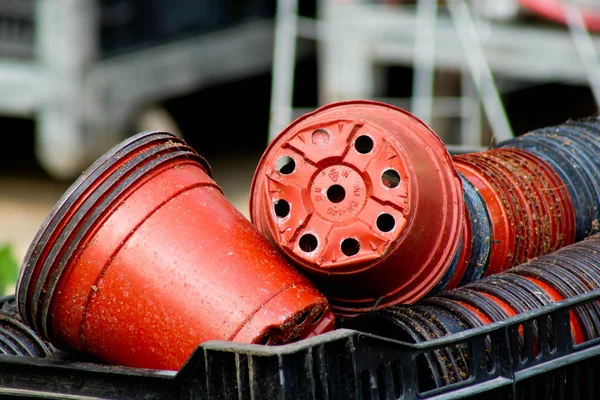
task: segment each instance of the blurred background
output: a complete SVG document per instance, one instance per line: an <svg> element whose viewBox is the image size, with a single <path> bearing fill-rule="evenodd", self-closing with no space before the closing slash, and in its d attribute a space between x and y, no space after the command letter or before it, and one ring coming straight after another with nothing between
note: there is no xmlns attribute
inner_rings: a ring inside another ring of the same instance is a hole
<svg viewBox="0 0 600 400"><path fill-rule="evenodd" d="M269 140L296 117L328 102L358 98L383 100L409 110L427 122L455 152L477 150L499 140L530 130L597 113L600 96L600 33L600 6L596 0L449 0L445 1L251 0L0 0L0 123L2 143L0 162L0 245L9 246L0 260L15 269L44 218L73 180L102 153L125 137L144 130L165 129L181 135L211 163L214 177L237 208L247 217L247 197L254 169Z"/></svg>

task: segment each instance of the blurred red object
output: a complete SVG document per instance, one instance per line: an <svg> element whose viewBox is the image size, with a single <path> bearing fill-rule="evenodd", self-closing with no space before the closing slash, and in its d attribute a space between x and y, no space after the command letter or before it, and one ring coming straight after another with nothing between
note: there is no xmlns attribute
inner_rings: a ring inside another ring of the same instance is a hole
<svg viewBox="0 0 600 400"><path fill-rule="evenodd" d="M567 24L567 19L565 13L565 8L566 2L558 0L519 0L520 4L525 8L543 17L563 24ZM594 11L581 5L581 10L583 18L587 27L591 31L595 31L600 32L600 12Z"/></svg>

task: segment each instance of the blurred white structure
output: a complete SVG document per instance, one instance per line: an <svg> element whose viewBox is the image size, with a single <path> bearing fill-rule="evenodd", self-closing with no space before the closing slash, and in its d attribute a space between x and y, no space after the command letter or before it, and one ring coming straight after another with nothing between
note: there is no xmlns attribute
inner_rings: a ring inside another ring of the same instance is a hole
<svg viewBox="0 0 600 400"><path fill-rule="evenodd" d="M94 159L119 140L140 110L161 100L189 93L205 85L211 85L269 71L272 63L273 21L261 20L245 23L238 26L146 48L106 59L100 58L99 43L100 14L98 0L0 0L0 115L31 117L36 118L36 153L39 161L51 175L60 178L73 178Z"/></svg>
<svg viewBox="0 0 600 400"><path fill-rule="evenodd" d="M309 37L318 41L319 89L321 104L347 99L366 99L383 100L410 110L426 122L436 117L460 117L461 123L458 146L473 148L489 144L482 142L482 119L485 115L495 138L500 141L513 135L496 84L496 80L540 83L549 81L590 85L600 105L600 66L598 55L600 48L600 35L590 35L583 24L577 0L568 0L569 6L565 8L569 22L568 27L534 26L523 23L517 17L520 12L515 0L446 0L443 10L436 0L418 0L416 5L393 5L361 0L320 0L318 20L297 17L297 0L278 0L270 136L270 140L298 114L292 105L294 73L294 45L297 37ZM381 90L386 84L376 65L405 65L414 67L413 93L410 99L381 98ZM462 73L462 89L459 97L434 97L434 71L439 68L454 69Z"/></svg>

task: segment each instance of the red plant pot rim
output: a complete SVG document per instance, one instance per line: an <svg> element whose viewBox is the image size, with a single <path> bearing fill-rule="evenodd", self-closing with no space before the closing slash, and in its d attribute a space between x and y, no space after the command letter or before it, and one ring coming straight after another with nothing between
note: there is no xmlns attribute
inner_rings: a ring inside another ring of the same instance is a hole
<svg viewBox="0 0 600 400"><path fill-rule="evenodd" d="M518 188L518 184L507 169L499 165L496 160L491 159L485 156L479 156L474 162L488 172L489 176L494 178L494 182L503 193L508 201L507 206L513 218L513 228L515 235L515 249L511 263L508 267L524 262L527 243L531 235L529 231L529 227L526 221L527 208L525 206Z"/></svg>
<svg viewBox="0 0 600 400"><path fill-rule="evenodd" d="M512 149L498 149L505 150L500 158L512 164L512 170L520 169L516 178L526 185L528 191L532 195L525 197L531 201L532 209L535 211L537 218L533 220L534 229L540 233L540 239L537 247L530 250L530 258L553 251L557 250L562 243L558 238L564 236L565 226L565 221L569 217L563 214L562 205L557 203L551 197L545 194L543 188L548 186L548 179L532 160L526 158L517 152L513 152ZM552 210L558 212L558 218L552 218Z"/></svg>
<svg viewBox="0 0 600 400"><path fill-rule="evenodd" d="M494 302L497 305L510 317L514 316L518 314L512 306L506 302L495 296L486 292L478 291L480 294L488 298ZM522 330L520 334L523 334Z"/></svg>
<svg viewBox="0 0 600 400"><path fill-rule="evenodd" d="M563 24L567 24L567 20L564 9L564 1L556 0L518 0L522 6L546 18ZM599 13L583 8L581 10L583 18L588 29L592 31L600 31L600 13Z"/></svg>
<svg viewBox="0 0 600 400"><path fill-rule="evenodd" d="M464 157L484 174L503 199L503 207L507 214L510 221L510 228L514 238L513 249L507 258L503 269L497 269L496 272L501 272L512 266L524 262L525 258L525 251L527 250L530 238L532 238L536 247L538 238L530 234L531 227L527 222L526 224L528 208L519 187L520 185L509 170L486 152L464 155ZM491 274L489 268L486 275Z"/></svg>
<svg viewBox="0 0 600 400"><path fill-rule="evenodd" d="M511 197L515 200L515 204L519 210L521 228L520 232L521 238L521 248L514 262L516 264L520 264L538 255L538 250L541 246L540 244L544 238L539 236L544 234L538 225L538 219L534 218L535 210L535 205L531 203L535 201L539 207L542 199L538 197L533 198L528 194L528 190L535 191L527 182L522 170L515 168L510 157L505 149L485 151L479 155L483 158L489 160L493 163L493 167L503 173L499 174L510 189Z"/></svg>
<svg viewBox="0 0 600 400"><path fill-rule="evenodd" d="M492 243L489 260L489 264L484 276L495 274L506 269L511 265L514 254L515 243L514 236L515 234L511 222L512 218L508 214L504 206L507 200L503 198L504 194L500 192L490 181L488 176L482 173L476 166L465 160L455 156L454 161L457 170L465 176L477 189L484 199L492 224Z"/></svg>
<svg viewBox="0 0 600 400"><path fill-rule="evenodd" d="M53 235L52 246L43 259L38 257L36 267L32 272L31 278L36 282L33 291L29 307L30 313L34 315L46 314L43 307L49 305L43 298L51 297L57 280L66 264L64 251L70 256L77 248L78 243L73 243L73 239L85 233L85 225L92 216L101 214L104 208L99 201L113 200L122 193L127 185L131 184L131 177L137 175L130 172L136 167L140 167L144 164L155 167L180 157L197 162L198 158L189 147L178 144L174 146L168 143L161 144L145 152L135 152L134 157L128 159L107 178L102 178L102 182L94 192L90 193L83 202L79 203L77 210L70 214L68 222L64 220L54 226L50 225L57 233ZM44 324L38 325L40 321L34 318L33 322L38 330L44 331ZM160 154L174 149L176 147L178 151L165 154ZM47 279L50 275L54 275L54 279Z"/></svg>
<svg viewBox="0 0 600 400"><path fill-rule="evenodd" d="M37 279L38 265L44 262L48 254L56 244L57 235L62 231L62 226L70 221L86 200L97 192L98 187L104 182L104 178L115 172L121 161L129 159L160 143L172 142L179 146L188 147L174 135L163 132L144 132L131 137L107 152L100 158L78 178L56 204L38 231L25 256L21 270L16 292L17 306L23 318L33 326L38 327L35 321L30 319L26 312L30 294L30 282ZM210 168L204 159L196 155L197 160L209 175ZM80 215L78 220L73 221L78 224L85 215ZM33 300L32 306L37 307L37 300Z"/></svg>
<svg viewBox="0 0 600 400"><path fill-rule="evenodd" d="M555 214L550 213L550 220L558 225L556 232L556 243L555 250L575 242L576 230L576 221L574 209L569 192L557 172L553 169L543 160L539 157L527 151L511 147L511 151L515 156L520 157L528 161L528 167L535 166L539 168L542 176L545 178L544 184L540 186L541 192L546 198L545 203L553 205L557 209ZM538 179L538 183L543 182Z"/></svg>
<svg viewBox="0 0 600 400"><path fill-rule="evenodd" d="M440 139L420 120L403 110L386 104L369 101L349 101L327 105L294 121L272 142L263 156L255 173L250 196L251 220L285 255L311 276L339 314L349 316L359 312L401 303L411 303L422 297L434 287L444 274L458 248L464 212L460 179L452 167L451 159ZM423 246L423 260L412 260L402 255L406 270L392 273L404 248L409 245L418 251L417 242ZM384 214L391 215L396 222L390 231L381 231L374 221ZM415 242L414 235L422 226L435 226L436 234ZM289 156L294 162L293 172L277 168L277 161ZM359 243L357 254L344 253L344 244L349 239ZM393 170L400 179L396 186L382 178L387 170ZM337 205L329 191L336 186L342 186L344 194ZM363 154L356 141L365 137L371 147ZM288 206L288 213L277 215L276 206L283 200ZM314 238L315 247L302 248L302 238ZM436 213L419 211L434 203L440 205ZM436 199L426 197L425 186L429 193L437 191ZM403 137L399 132L411 134Z"/></svg>
<svg viewBox="0 0 600 400"><path fill-rule="evenodd" d="M533 237L530 233L530 226L526 222L528 209L525 205L525 201L520 191L520 185L509 170L486 152L471 155L465 155L473 165L476 165L483 173L487 175L491 182L506 200L504 207L512 221L511 226L514 236L514 250L512 253L512 258L504 270L512 266L524 262L525 254L530 236L531 236L537 245L537 237Z"/></svg>
<svg viewBox="0 0 600 400"><path fill-rule="evenodd" d="M492 323L492 320L483 313L482 311L475 307L465 302L457 300L451 300L461 305L473 313L480 321L483 325L488 325Z"/></svg>

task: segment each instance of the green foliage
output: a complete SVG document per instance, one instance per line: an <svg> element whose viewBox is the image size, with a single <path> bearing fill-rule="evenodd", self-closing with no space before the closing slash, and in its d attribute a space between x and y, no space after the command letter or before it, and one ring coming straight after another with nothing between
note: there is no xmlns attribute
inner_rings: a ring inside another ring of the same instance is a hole
<svg viewBox="0 0 600 400"><path fill-rule="evenodd" d="M16 259L11 245L5 244L0 247L0 295L3 295L7 293L7 288L11 287L15 284L18 275L19 265Z"/></svg>

